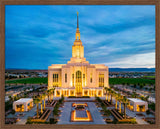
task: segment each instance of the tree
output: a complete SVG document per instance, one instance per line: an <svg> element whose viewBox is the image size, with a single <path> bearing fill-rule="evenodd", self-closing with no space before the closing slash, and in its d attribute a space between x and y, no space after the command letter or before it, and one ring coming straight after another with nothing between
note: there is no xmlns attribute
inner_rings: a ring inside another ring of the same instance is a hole
<svg viewBox="0 0 160 129"><path fill-rule="evenodd" d="M9 95L9 100L12 101L13 101L13 99L11 95Z"/></svg>
<svg viewBox="0 0 160 129"><path fill-rule="evenodd" d="M136 88L137 84L134 84L134 88Z"/></svg>
<svg viewBox="0 0 160 129"><path fill-rule="evenodd" d="M37 118L39 118L39 105L40 99L39 98L35 98L34 101L35 105L36 103L37 111Z"/></svg>
<svg viewBox="0 0 160 129"><path fill-rule="evenodd" d="M122 95L118 96L119 106L119 111L121 114L121 108L122 96L120 96Z"/></svg>
<svg viewBox="0 0 160 129"><path fill-rule="evenodd" d="M137 98L138 96L139 95L135 93L137 92L133 92L131 96L133 97L131 98Z"/></svg>
<svg viewBox="0 0 160 129"><path fill-rule="evenodd" d="M110 88L105 87L106 95L106 99L108 102L108 89Z"/></svg>
<svg viewBox="0 0 160 129"><path fill-rule="evenodd" d="M143 84L140 84L140 89L141 89L145 86Z"/></svg>
<svg viewBox="0 0 160 129"><path fill-rule="evenodd" d="M111 97L111 105L112 103L112 98L115 94L116 93L112 90L110 91Z"/></svg>
<svg viewBox="0 0 160 129"><path fill-rule="evenodd" d="M116 93L115 94L116 104L115 105L115 109L117 109L117 105L118 99L119 99L121 95Z"/></svg>
<svg viewBox="0 0 160 129"><path fill-rule="evenodd" d="M43 93L42 96L44 104L44 111L45 109L45 103L46 93Z"/></svg>
<svg viewBox="0 0 160 129"><path fill-rule="evenodd" d="M43 106L42 102L43 100L43 96L41 94L39 98L40 99L41 109L41 113L43 113Z"/></svg>
<svg viewBox="0 0 160 129"><path fill-rule="evenodd" d="M47 90L48 102L49 104L50 100L50 90Z"/></svg>
<svg viewBox="0 0 160 129"><path fill-rule="evenodd" d="M145 101L148 101L149 97L149 95L145 97Z"/></svg>
<svg viewBox="0 0 160 129"><path fill-rule="evenodd" d="M121 100L124 106L124 119L126 119L126 106L128 102L128 99L125 97L124 96L122 100Z"/></svg>
<svg viewBox="0 0 160 129"><path fill-rule="evenodd" d="M51 90L50 88L50 93L51 91L50 96L51 94L52 98L53 101L54 89L53 87Z"/></svg>
<svg viewBox="0 0 160 129"><path fill-rule="evenodd" d="M147 110L146 113L148 116L150 114L150 110Z"/></svg>
<svg viewBox="0 0 160 129"><path fill-rule="evenodd" d="M107 88L108 96L108 102L110 102L110 97L111 89L109 88Z"/></svg>

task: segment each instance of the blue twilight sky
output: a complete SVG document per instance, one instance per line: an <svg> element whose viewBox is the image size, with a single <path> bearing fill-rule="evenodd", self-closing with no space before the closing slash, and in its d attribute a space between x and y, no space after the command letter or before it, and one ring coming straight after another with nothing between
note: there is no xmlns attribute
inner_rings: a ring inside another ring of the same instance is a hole
<svg viewBox="0 0 160 129"><path fill-rule="evenodd" d="M72 55L72 46L75 39L77 11L79 12L79 25L81 36L81 40L84 46L84 55L89 62L93 64L105 64L110 67L127 68L148 68L155 67L155 5L112 5L93 5L89 6L83 5L78 6L56 5L24 5L7 5L5 9L5 37L5 68L47 69L52 64L66 64L70 59Z"/></svg>

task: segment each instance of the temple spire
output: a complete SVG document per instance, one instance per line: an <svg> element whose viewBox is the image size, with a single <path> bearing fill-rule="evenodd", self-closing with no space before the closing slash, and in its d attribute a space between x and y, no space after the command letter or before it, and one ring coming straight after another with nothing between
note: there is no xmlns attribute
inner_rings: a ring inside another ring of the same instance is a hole
<svg viewBox="0 0 160 129"><path fill-rule="evenodd" d="M80 40L80 33L79 28L78 15L78 11L77 14L77 26L75 39L78 40Z"/></svg>
<svg viewBox="0 0 160 129"><path fill-rule="evenodd" d="M78 19L78 11L77 14L77 28L79 28Z"/></svg>

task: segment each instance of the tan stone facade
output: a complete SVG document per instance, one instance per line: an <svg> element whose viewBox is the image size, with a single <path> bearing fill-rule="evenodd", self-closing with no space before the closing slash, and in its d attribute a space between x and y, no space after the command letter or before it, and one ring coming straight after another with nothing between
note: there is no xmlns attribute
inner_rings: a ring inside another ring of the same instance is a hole
<svg viewBox="0 0 160 129"><path fill-rule="evenodd" d="M66 63L68 64L52 64L52 65L48 67L48 89L55 87L55 93L54 95L58 97L62 95L67 96L95 96L95 95L99 96L103 96L103 88L105 87L109 87L108 72L109 74L108 67L102 64L90 64L84 57L84 47L80 39L80 33L78 23L78 14L77 16L77 28L76 35L74 43L72 47L72 58Z"/></svg>

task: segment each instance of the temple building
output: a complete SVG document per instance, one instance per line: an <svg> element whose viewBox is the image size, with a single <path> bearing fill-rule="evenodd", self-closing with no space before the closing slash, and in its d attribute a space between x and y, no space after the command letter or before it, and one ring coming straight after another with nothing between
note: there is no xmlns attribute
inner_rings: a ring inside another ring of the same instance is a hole
<svg viewBox="0 0 160 129"><path fill-rule="evenodd" d="M63 94L65 96L87 96L94 97L95 95L100 97L103 96L103 91L104 87L109 87L108 73L109 75L108 67L103 64L90 64L88 60L87 62L85 57L84 59L84 47L81 40L79 27L78 18L78 12L77 14L77 26L74 43L72 47L72 55L71 59L66 63L68 64L52 64L52 65L48 67L48 89L55 88L54 96L59 97Z"/></svg>

